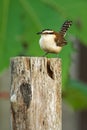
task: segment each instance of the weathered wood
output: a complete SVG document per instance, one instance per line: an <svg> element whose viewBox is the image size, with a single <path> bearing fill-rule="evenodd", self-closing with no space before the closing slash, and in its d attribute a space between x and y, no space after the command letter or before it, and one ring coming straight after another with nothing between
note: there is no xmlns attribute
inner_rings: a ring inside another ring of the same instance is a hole
<svg viewBox="0 0 87 130"><path fill-rule="evenodd" d="M11 111L12 129L15 130L61 130L61 105L61 60L58 58L51 58L39 57L41 58L35 57L17 57L11 59L11 95L10 99L11 103Z"/></svg>

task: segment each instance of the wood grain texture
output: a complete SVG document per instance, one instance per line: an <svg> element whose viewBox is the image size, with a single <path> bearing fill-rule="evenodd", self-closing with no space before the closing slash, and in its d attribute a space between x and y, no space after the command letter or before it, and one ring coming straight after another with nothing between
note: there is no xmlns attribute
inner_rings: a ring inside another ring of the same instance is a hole
<svg viewBox="0 0 87 130"><path fill-rule="evenodd" d="M62 113L61 102L61 59L57 58L34 57L17 57L11 59L11 94L10 98L11 106L11 116L12 126L13 130L59 130L63 129L61 127L62 122L61 118Z"/></svg>

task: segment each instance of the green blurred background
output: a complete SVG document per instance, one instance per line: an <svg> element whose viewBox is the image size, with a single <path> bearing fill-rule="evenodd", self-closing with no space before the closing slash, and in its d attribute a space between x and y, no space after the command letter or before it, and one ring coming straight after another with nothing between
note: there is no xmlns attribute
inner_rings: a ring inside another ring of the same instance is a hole
<svg viewBox="0 0 87 130"><path fill-rule="evenodd" d="M87 54L87 46L87 1L85 0L52 0L11 0L13 1L7 0L0 0L0 104L1 110L4 110L3 109L4 105L2 104L9 104L9 86L10 78L9 72L7 72L10 62L10 58L16 56L42 56L44 52L40 49L39 44L39 40L40 36L36 35L37 32L42 30L43 29L52 29L56 31L59 31L62 25L65 20L72 20L73 24L67 33L66 38L68 42L68 45L64 47L60 54L58 55L62 60L62 90L64 102L66 104L72 109L78 112L82 112L87 109L87 77L87 68L86 70L87 60L86 58ZM55 57L55 55L49 53L48 57ZM0 114L3 118L3 122L4 121L5 115ZM8 83L8 88L7 86L4 82L6 80ZM4 129L1 130L5 130L4 127L0 127ZM72 67L72 64L74 64L74 67ZM6 113L9 111L5 111ZM84 130L86 129L82 129L80 130ZM84 79L85 76L85 81Z"/></svg>

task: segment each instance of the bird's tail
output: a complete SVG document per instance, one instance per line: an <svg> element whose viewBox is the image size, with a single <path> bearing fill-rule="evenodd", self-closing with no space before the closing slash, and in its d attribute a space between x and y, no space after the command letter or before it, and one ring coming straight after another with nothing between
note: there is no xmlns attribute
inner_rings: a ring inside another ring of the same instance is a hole
<svg viewBox="0 0 87 130"><path fill-rule="evenodd" d="M66 32L70 27L72 25L72 21L66 20L62 26L60 30L61 35L65 36Z"/></svg>

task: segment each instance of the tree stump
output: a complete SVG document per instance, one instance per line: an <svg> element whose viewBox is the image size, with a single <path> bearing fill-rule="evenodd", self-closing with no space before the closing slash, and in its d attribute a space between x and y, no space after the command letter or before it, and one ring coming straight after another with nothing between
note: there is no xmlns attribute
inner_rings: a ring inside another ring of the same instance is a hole
<svg viewBox="0 0 87 130"><path fill-rule="evenodd" d="M57 58L34 57L16 57L11 59L11 92L10 96L11 108L11 121L12 130L61 130L61 126L62 122L61 118L62 113L61 102L61 59Z"/></svg>

